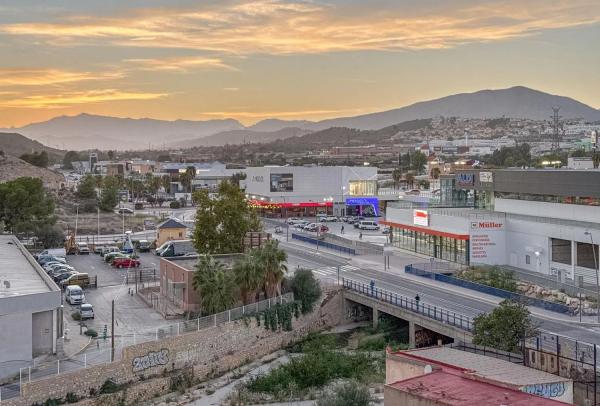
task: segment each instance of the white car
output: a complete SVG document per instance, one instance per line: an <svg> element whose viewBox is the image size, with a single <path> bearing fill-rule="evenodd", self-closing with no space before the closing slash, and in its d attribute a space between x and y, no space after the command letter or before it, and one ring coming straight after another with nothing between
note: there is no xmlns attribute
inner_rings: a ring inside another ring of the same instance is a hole
<svg viewBox="0 0 600 406"><path fill-rule="evenodd" d="M305 221L303 220L298 218L292 217L290 218L288 218L286 222L289 225L295 225L299 223Z"/></svg>
<svg viewBox="0 0 600 406"><path fill-rule="evenodd" d="M88 255L90 254L90 250L87 244L88 243L79 243L77 244L78 250L80 255Z"/></svg>
<svg viewBox="0 0 600 406"><path fill-rule="evenodd" d="M363 220L358 223L358 228L361 230L379 230L379 226L375 221L369 220Z"/></svg>
<svg viewBox="0 0 600 406"><path fill-rule="evenodd" d="M321 217L320 220L322 222L336 222L340 220L335 216L324 216L326 217Z"/></svg>
<svg viewBox="0 0 600 406"><path fill-rule="evenodd" d="M81 318L82 320L87 319L94 319L95 317L93 307L90 303L85 303L80 306L80 312Z"/></svg>

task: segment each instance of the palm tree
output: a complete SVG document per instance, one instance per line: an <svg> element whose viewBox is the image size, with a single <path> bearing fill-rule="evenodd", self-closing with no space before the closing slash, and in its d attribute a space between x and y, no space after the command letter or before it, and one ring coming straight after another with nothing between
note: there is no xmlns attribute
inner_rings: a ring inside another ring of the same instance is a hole
<svg viewBox="0 0 600 406"><path fill-rule="evenodd" d="M192 184L192 180L195 178L196 174L196 168L193 166L188 166L185 172L189 179L188 191L191 193Z"/></svg>
<svg viewBox="0 0 600 406"><path fill-rule="evenodd" d="M414 187L415 176L412 172L410 172L405 175L405 180L408 186L409 184L411 189L412 188Z"/></svg>
<svg viewBox="0 0 600 406"><path fill-rule="evenodd" d="M171 179L169 175L163 175L161 179L161 183L166 193L170 193Z"/></svg>
<svg viewBox="0 0 600 406"><path fill-rule="evenodd" d="M397 189L399 187L400 181L402 177L402 172L400 168L395 168L392 173L392 175L394 186Z"/></svg>
<svg viewBox="0 0 600 406"><path fill-rule="evenodd" d="M263 284L264 278L263 269L256 256L251 254L247 257L235 263L233 270L236 285L239 287L244 305L249 304L249 298L253 296Z"/></svg>
<svg viewBox="0 0 600 406"><path fill-rule="evenodd" d="M435 179L439 179L441 172L440 168L436 166L437 167L432 168L430 175L431 175L431 178Z"/></svg>
<svg viewBox="0 0 600 406"><path fill-rule="evenodd" d="M281 295L281 283L287 270L285 263L287 260L287 256L286 252L278 248L278 240L272 240L267 242L264 246L259 249L256 253L260 266L264 269L264 284L263 288L267 296L271 298L274 294Z"/></svg>
<svg viewBox="0 0 600 406"><path fill-rule="evenodd" d="M230 308L235 303L234 292L234 282L231 274L225 270L223 264L217 261L210 255L202 256L196 267L197 269L194 274L192 282L193 287L200 295L200 299L202 311L206 314L212 314L220 312Z"/></svg>

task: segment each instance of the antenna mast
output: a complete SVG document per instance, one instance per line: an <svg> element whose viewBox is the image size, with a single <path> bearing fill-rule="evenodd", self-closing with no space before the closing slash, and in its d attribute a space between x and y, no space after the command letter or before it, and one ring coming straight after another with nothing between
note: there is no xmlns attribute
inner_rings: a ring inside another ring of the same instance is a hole
<svg viewBox="0 0 600 406"><path fill-rule="evenodd" d="M560 148L561 134L562 128L562 124L560 120L562 118L559 114L560 107L552 107L553 113L551 117L553 121L552 124L553 130L552 139L552 143L551 148L552 152L557 152Z"/></svg>

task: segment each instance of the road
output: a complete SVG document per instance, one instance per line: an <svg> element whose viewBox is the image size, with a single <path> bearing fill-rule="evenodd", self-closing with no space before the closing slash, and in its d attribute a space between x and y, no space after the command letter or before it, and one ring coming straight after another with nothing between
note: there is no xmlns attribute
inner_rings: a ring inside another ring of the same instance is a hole
<svg viewBox="0 0 600 406"><path fill-rule="evenodd" d="M492 310L500 299L487 297L478 297L478 294L470 295L465 295L462 291L458 292L456 287L438 282L434 282L434 286L429 280L422 281L409 279L396 272L384 272L382 268L376 269L369 267L353 265L348 259L325 253L317 253L308 247L303 247L281 241L281 246L288 254L289 259L308 268L313 268L316 275L320 278L337 279L337 266L340 266L340 278L345 278L368 284L372 279L377 287L412 298L418 293L422 302L444 308L466 316L473 317ZM589 327L571 322L561 320L550 312L546 315L537 314L537 309L532 309L536 314L532 318L539 324L541 329L578 340L593 343L600 342L600 329L596 327ZM409 253L406 257L412 257Z"/></svg>

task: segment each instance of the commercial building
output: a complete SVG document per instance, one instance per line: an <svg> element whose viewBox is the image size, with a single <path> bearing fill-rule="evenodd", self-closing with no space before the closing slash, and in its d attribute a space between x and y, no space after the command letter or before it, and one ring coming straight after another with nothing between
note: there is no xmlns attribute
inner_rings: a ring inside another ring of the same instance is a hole
<svg viewBox="0 0 600 406"><path fill-rule="evenodd" d="M600 240L600 171L554 170L471 170L457 172L452 179L442 179L439 200L418 207L404 203L389 203L384 223L392 227L392 242L395 246L428 255L432 257L465 264L507 265L554 276L560 279L578 280L580 275L585 283L595 284L599 260L598 247Z"/></svg>
<svg viewBox="0 0 600 406"><path fill-rule="evenodd" d="M0 235L0 256L2 264L0 268L0 376L5 376L19 371L20 367L28 366L35 357L46 354L54 354L57 350L57 338L62 335L61 291L38 264L32 256L13 235Z"/></svg>
<svg viewBox="0 0 600 406"><path fill-rule="evenodd" d="M304 166L292 167L267 166L245 168L246 178L241 184L251 204L262 210L263 214L269 216L285 217L296 216L314 216L318 213L327 213L341 216L346 214L379 215L379 201L377 197L377 168L368 166L360 167L334 166Z"/></svg>
<svg viewBox="0 0 600 406"><path fill-rule="evenodd" d="M430 405L555 405L573 404L573 381L550 373L527 367L500 359L446 347L432 347L421 349L386 353L386 384L384 388L385 405L421 406Z"/></svg>

